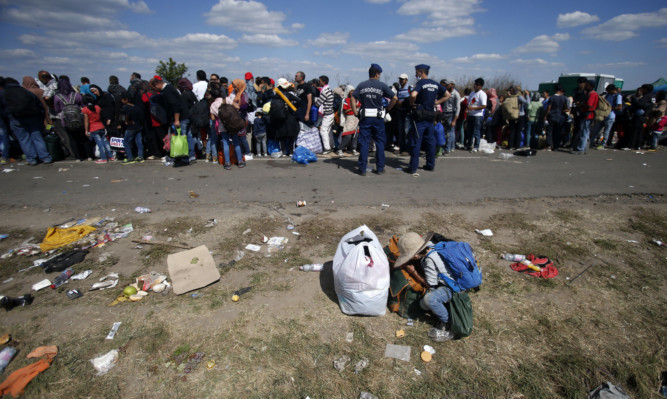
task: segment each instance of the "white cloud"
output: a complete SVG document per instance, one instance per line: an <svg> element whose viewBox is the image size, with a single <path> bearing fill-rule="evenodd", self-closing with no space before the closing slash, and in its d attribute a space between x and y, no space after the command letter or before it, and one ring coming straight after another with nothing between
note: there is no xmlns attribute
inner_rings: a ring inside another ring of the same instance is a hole
<svg viewBox="0 0 667 399"><path fill-rule="evenodd" d="M532 59L528 59L516 58L518 59L513 59L509 61L511 64L524 65L529 65L552 66L559 66L559 67L564 65L563 63L553 62L549 62L543 59L539 58Z"/></svg>
<svg viewBox="0 0 667 399"><path fill-rule="evenodd" d="M293 23L291 26L292 29L297 30L303 29L305 26L304 24L300 23Z"/></svg>
<svg viewBox="0 0 667 399"><path fill-rule="evenodd" d="M225 35L221 35L205 33L191 33L184 36L173 39L161 39L162 44L166 46L173 46L173 44L182 45L191 48L191 46L205 46L212 47L216 49L222 49L226 50L235 48L237 46L237 42L233 39Z"/></svg>
<svg viewBox="0 0 667 399"><path fill-rule="evenodd" d="M575 12L564 14L559 14L557 20L557 27L562 28L566 28L579 26L599 21L599 17L596 15L592 15L585 12L575 11Z"/></svg>
<svg viewBox="0 0 667 399"><path fill-rule="evenodd" d="M248 1L236 0L219 0L218 4L214 5L209 12L204 14L207 19L207 24L218 26L223 26L230 29L240 31L247 31L250 25L254 32L280 34L289 32L282 24L285 18L285 13L277 11L269 11L263 3L252 0Z"/></svg>
<svg viewBox="0 0 667 399"><path fill-rule="evenodd" d="M471 56L461 57L456 58L452 60L452 62L463 63L470 63L478 61L490 61L499 60L507 57L499 54L485 54L481 53L479 54L475 54Z"/></svg>
<svg viewBox="0 0 667 399"><path fill-rule="evenodd" d="M562 34L558 33L552 36L544 35L540 35L532 39L527 43L514 49L515 52L520 53L557 53L560 49L559 41L569 40L570 38L569 34Z"/></svg>
<svg viewBox="0 0 667 399"><path fill-rule="evenodd" d="M250 35L244 34L239 40L239 42L247 44L252 44L265 46L272 47L287 47L299 45L297 41L290 39L285 39L275 34L256 34Z"/></svg>
<svg viewBox="0 0 667 399"><path fill-rule="evenodd" d="M148 14L152 13L147 4L143 1L138 1L140 2L130 4L130 7L135 13Z"/></svg>
<svg viewBox="0 0 667 399"><path fill-rule="evenodd" d="M40 26L44 28L54 28L60 30L71 30L86 29L103 28L122 27L121 23L115 20L108 18L74 12L52 10L48 10L40 8L12 8L7 11L5 20L18 25L34 26L35 21L40 21Z"/></svg>
<svg viewBox="0 0 667 399"><path fill-rule="evenodd" d="M340 45L346 44L349 38L349 33L345 32L335 32L333 33L323 33L316 39L312 40L308 40L307 43L312 46L321 47Z"/></svg>
<svg viewBox="0 0 667 399"><path fill-rule="evenodd" d="M0 50L0 57L7 58L31 58L36 56L35 52L29 49L10 49L6 50Z"/></svg>
<svg viewBox="0 0 667 399"><path fill-rule="evenodd" d="M667 38L663 38L656 41L659 47L667 47Z"/></svg>
<svg viewBox="0 0 667 399"><path fill-rule="evenodd" d="M655 12L649 13L627 14L619 15L599 25L584 29L583 32L586 37L594 39L612 41L622 41L638 36L637 31L641 29L667 26L667 8L663 8Z"/></svg>
<svg viewBox="0 0 667 399"><path fill-rule="evenodd" d="M72 61L70 58L66 57L50 57L48 56L43 59L46 64L68 64Z"/></svg>
<svg viewBox="0 0 667 399"><path fill-rule="evenodd" d="M425 14L429 20L430 24L438 26L446 26L459 19L464 17L468 17L474 12L483 11L480 7L481 0L409 0L403 3L397 11L398 15L409 15L413 16Z"/></svg>
<svg viewBox="0 0 667 399"><path fill-rule="evenodd" d="M605 68L633 68L646 65L644 62L634 62L627 61L623 62L599 63L589 64L584 66L584 68L593 70L597 70Z"/></svg>
<svg viewBox="0 0 667 399"><path fill-rule="evenodd" d="M467 27L465 26L460 26L456 27L438 27L430 28L426 27L422 28L416 28L404 33L395 36L395 40L410 41L417 39L422 42L435 42L447 39L448 38L472 35L476 33L472 26Z"/></svg>

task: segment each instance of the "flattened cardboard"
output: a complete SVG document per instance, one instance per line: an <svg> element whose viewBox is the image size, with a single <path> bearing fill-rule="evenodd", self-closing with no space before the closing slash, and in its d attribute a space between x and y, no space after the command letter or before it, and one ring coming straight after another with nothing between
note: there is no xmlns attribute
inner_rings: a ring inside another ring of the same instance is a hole
<svg viewBox="0 0 667 399"><path fill-rule="evenodd" d="M169 275L173 284L173 290L176 295L180 295L184 293L204 287L219 280L221 276L211 255L207 247L203 245L193 249L184 251L169 255L167 259Z"/></svg>

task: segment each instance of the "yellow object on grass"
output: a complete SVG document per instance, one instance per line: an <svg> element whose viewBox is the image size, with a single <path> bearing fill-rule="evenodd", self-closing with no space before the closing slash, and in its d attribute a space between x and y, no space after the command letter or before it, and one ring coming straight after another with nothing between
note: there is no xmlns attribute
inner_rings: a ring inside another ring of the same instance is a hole
<svg viewBox="0 0 667 399"><path fill-rule="evenodd" d="M40 248L43 253L52 249L58 248L79 240L97 229L89 225L81 225L78 226L67 228L50 227L47 231L47 233L43 241L40 245Z"/></svg>

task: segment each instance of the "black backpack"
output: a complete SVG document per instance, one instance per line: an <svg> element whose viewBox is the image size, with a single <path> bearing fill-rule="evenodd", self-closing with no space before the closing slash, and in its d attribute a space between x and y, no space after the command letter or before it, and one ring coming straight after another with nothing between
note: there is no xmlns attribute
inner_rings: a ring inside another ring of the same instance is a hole
<svg viewBox="0 0 667 399"><path fill-rule="evenodd" d="M287 119L288 115L287 106L283 100L279 98L272 98L270 107L269 116L271 120L277 122L281 122Z"/></svg>
<svg viewBox="0 0 667 399"><path fill-rule="evenodd" d="M334 113L337 112L341 111L343 100L342 102L342 97L337 94L334 93L333 100L333 109Z"/></svg>
<svg viewBox="0 0 667 399"><path fill-rule="evenodd" d="M204 128L209 126L210 118L210 108L207 99L202 99L194 104L190 110L190 120L193 127L200 128Z"/></svg>
<svg viewBox="0 0 667 399"><path fill-rule="evenodd" d="M83 112L79 106L75 104L76 93L70 93L70 98L66 99L62 94L55 94L63 104L63 109L60 114L60 116L63 126L69 130L74 131L80 131L85 129Z"/></svg>
<svg viewBox="0 0 667 399"><path fill-rule="evenodd" d="M152 116L159 124L163 125L167 123L168 121L167 113L166 109L163 104L164 99L162 94L153 94L149 100L150 112Z"/></svg>
<svg viewBox="0 0 667 399"><path fill-rule="evenodd" d="M5 88L5 98L8 112L15 118L40 117L44 116L44 110L43 106L36 95L24 88L16 86L18 87L11 87Z"/></svg>
<svg viewBox="0 0 667 399"><path fill-rule="evenodd" d="M238 111L234 108L232 104L228 104L223 102L220 106L218 112L218 117L222 123L226 131L231 134L236 134L243 130L246 126L246 122L240 115Z"/></svg>

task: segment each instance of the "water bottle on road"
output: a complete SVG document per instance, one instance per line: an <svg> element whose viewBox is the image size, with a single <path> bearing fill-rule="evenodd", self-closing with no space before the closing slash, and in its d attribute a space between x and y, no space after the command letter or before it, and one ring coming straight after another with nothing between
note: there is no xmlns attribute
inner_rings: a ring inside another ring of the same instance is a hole
<svg viewBox="0 0 667 399"><path fill-rule="evenodd" d="M307 264L300 267L300 270L305 271L313 271L318 272L322 270L323 268L323 264L319 263L317 264Z"/></svg>
<svg viewBox="0 0 667 399"><path fill-rule="evenodd" d="M143 207L136 207L135 210L135 212L140 213L151 213L151 210L149 208Z"/></svg>
<svg viewBox="0 0 667 399"><path fill-rule="evenodd" d="M55 278L51 286L52 290L60 286L66 282L72 275L74 271L70 268L68 268Z"/></svg>
<svg viewBox="0 0 667 399"><path fill-rule="evenodd" d="M517 254L512 254L506 253L506 254L501 255L502 259L513 262L521 262L525 260L526 258L526 256L525 255Z"/></svg>

